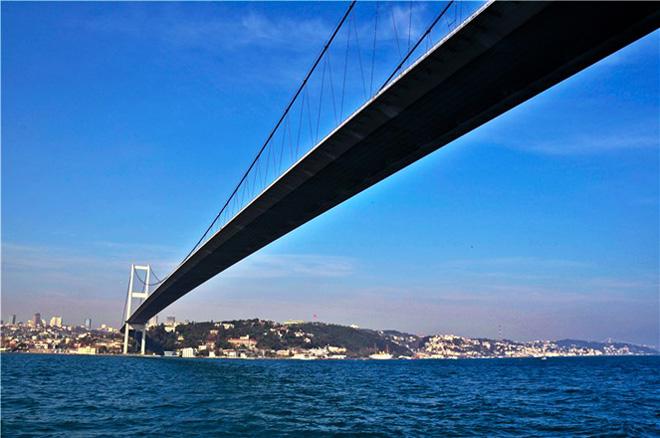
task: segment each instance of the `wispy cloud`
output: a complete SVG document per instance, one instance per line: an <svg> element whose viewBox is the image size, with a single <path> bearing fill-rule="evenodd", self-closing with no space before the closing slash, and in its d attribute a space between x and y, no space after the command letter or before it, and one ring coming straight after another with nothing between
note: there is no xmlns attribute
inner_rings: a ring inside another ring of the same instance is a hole
<svg viewBox="0 0 660 438"><path fill-rule="evenodd" d="M244 8L239 12L230 5L216 4L206 9L207 14L199 15L199 9L192 9L178 5L162 5L158 7L151 5L140 7L122 7L106 10L103 14L90 16L83 20L71 21L70 25L92 32L148 38L157 41L170 49L201 50L212 52L274 47L280 50L305 50L328 37L332 25L319 17L301 18L280 14L276 15L253 10L244 13ZM291 30L295 28L295 37Z"/></svg>
<svg viewBox="0 0 660 438"><path fill-rule="evenodd" d="M104 321L116 323L125 297L130 263L149 263L161 278L168 274L178 262L177 251L158 245L104 241L91 243L87 249L78 248L74 249L52 246L38 246L10 243L2 243L2 303L9 312L26 315L38 311L49 313L66 313L67 318L81 319L92 310ZM236 296L249 301L251 297L264 291L276 291L286 283L307 285L349 277L354 273L355 261L346 257L312 254L255 254L228 270L220 277L204 285L195 295L209 301L203 290L216 293L218 282L236 291Z"/></svg>
<svg viewBox="0 0 660 438"><path fill-rule="evenodd" d="M269 254L256 254L227 271L225 276L229 278L285 278L308 277L346 277L354 272L354 261L349 258L325 255L317 255L281 254L277 255Z"/></svg>
<svg viewBox="0 0 660 438"><path fill-rule="evenodd" d="M448 267L457 268L493 266L506 267L525 267L548 268L581 268L591 266L591 263L578 260L568 259L558 259L537 257L521 256L514 256L510 257L501 257L474 259L468 259L450 260L442 264Z"/></svg>
<svg viewBox="0 0 660 438"><path fill-rule="evenodd" d="M249 84L256 89L269 85L282 86L287 91L301 80L313 57L320 49L332 30L333 23L322 15L302 17L286 10L272 8L267 4L238 6L230 3L213 3L192 5L169 3L157 4L121 3L95 11L82 19L78 18L69 21L68 26L94 38L127 38L148 46L153 58L144 61L162 64L166 68L182 71L181 84L187 81L200 82L222 94L229 84L242 86Z"/></svg>
<svg viewBox="0 0 660 438"><path fill-rule="evenodd" d="M631 135L624 135L617 133L609 135L589 136L580 136L573 138L559 138L554 140L537 142L531 141L524 145L520 143L518 146L524 149L541 154L562 156L565 155L585 155L629 150L650 149L658 148L660 145L660 138L657 133L648 132L650 133L634 133Z"/></svg>
<svg viewBox="0 0 660 438"><path fill-rule="evenodd" d="M129 244L106 242L93 243L94 250L88 251L52 246L27 245L2 242L2 269L21 270L37 270L42 271L73 270L77 269L82 270L101 267L106 271L120 267L127 268L130 264L146 258L150 259L149 263L161 266L172 265L176 262L163 258L171 255L172 249L164 246L152 245Z"/></svg>
<svg viewBox="0 0 660 438"><path fill-rule="evenodd" d="M126 286L130 264L135 262L150 263L160 276L167 274L174 264L171 253L155 251L147 245L143 248L137 245L129 245L129 249L122 246L101 250L94 248L88 251L79 248L73 249L59 247L26 245L2 242L2 285L3 301L18 296L33 296L37 301L47 297L64 296L92 296L103 298L114 296L121 297Z"/></svg>
<svg viewBox="0 0 660 438"><path fill-rule="evenodd" d="M603 155L613 156L618 153L660 151L660 124L656 116L657 109L651 103L646 106L634 107L622 99L616 100L606 94L597 95L581 89L578 101L573 101L574 97L555 98L550 106L547 94L541 95L501 116L500 123L487 125L471 134L481 142L516 150L551 157L573 157ZM629 113L613 119L608 109L613 104L624 105ZM523 118L533 129L521 129L520 122ZM572 84L570 79L567 84L559 87L567 87Z"/></svg>
<svg viewBox="0 0 660 438"><path fill-rule="evenodd" d="M613 291L624 291L628 292L632 290L660 290L660 285L658 275L642 275L634 278L599 277L594 277L587 280L587 284L600 290Z"/></svg>

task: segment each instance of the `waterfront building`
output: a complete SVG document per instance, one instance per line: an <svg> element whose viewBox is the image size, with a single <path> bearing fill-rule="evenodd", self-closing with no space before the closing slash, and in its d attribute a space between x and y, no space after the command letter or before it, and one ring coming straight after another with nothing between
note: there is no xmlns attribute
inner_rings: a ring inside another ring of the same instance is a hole
<svg viewBox="0 0 660 438"><path fill-rule="evenodd" d="M245 347L251 349L252 349L256 348L257 342L257 341L249 338L249 334L244 336L240 336L239 338L232 338L228 339L228 343L235 347Z"/></svg>
<svg viewBox="0 0 660 438"><path fill-rule="evenodd" d="M191 347L186 347L188 348L183 348L181 351L181 356L184 358L190 358L195 357L195 349Z"/></svg>

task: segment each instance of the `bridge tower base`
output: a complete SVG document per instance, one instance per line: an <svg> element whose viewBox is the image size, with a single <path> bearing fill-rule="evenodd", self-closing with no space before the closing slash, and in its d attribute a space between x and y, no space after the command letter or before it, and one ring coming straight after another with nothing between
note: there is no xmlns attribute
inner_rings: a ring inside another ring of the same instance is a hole
<svg viewBox="0 0 660 438"><path fill-rule="evenodd" d="M149 293L149 285L151 274L151 269L150 265L138 265L132 264L130 273L125 315L123 315L124 323L124 336L123 353L128 355L129 337L129 333L131 328L137 331L141 331L141 341L140 352L143 356L146 351L146 325L142 324L140 325L134 324L129 326L128 321L132 313L132 305L134 299L140 299L140 303L148 297ZM143 287L138 287L138 291L134 289L136 285L136 279L140 281ZM138 274L138 271L143 271L145 274L145 278L143 281Z"/></svg>

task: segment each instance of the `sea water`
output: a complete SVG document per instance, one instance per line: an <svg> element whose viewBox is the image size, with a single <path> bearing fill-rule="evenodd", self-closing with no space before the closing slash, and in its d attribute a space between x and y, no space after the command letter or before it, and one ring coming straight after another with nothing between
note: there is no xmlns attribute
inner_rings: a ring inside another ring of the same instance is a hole
<svg viewBox="0 0 660 438"><path fill-rule="evenodd" d="M660 435L660 357L609 357L536 359L343 361L239 360L11 354L1 354L2 436L218 436L229 435L296 436L368 435L375 436L521 435L552 436L589 436L598 435L645 436Z"/></svg>

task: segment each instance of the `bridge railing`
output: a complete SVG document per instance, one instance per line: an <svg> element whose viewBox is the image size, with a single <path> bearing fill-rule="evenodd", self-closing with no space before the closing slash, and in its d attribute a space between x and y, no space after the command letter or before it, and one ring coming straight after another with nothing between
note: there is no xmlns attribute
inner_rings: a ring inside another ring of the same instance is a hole
<svg viewBox="0 0 660 438"><path fill-rule="evenodd" d="M281 117L260 149L252 164L230 194L215 218L185 259L192 254L280 176L352 114L376 95L439 42L485 4L485 2L368 2L352 3L347 10Z"/></svg>

